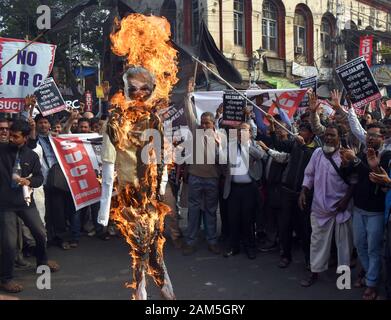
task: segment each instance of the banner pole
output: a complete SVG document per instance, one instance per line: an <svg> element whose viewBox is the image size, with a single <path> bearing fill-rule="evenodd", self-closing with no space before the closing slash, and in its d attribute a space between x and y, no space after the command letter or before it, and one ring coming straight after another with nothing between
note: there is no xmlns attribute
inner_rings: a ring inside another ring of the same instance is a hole
<svg viewBox="0 0 391 320"><path fill-rule="evenodd" d="M197 58L193 56L191 58L204 67L222 81L229 87L237 93L249 103L254 107L261 111L264 115L268 115L263 109L256 105L256 104L235 88L227 81L224 79L222 77L207 66ZM296 136L293 132L286 128L277 121L274 121L275 125L276 124L288 133L293 136Z"/></svg>

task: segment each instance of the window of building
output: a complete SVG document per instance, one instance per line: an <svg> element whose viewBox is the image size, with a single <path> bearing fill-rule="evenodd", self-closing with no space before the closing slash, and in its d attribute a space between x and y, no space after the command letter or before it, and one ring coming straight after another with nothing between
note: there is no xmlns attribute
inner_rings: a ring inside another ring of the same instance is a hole
<svg viewBox="0 0 391 320"><path fill-rule="evenodd" d="M271 51L277 51L277 45L278 23L278 13L277 8L272 1L265 0L263 3L262 13L263 11L262 24L262 48Z"/></svg>
<svg viewBox="0 0 391 320"><path fill-rule="evenodd" d="M332 60L332 50L331 46L332 46L331 40L332 36L332 27L329 19L325 18L322 18L320 33L320 37L322 53L322 63L320 63L324 66L331 66Z"/></svg>
<svg viewBox="0 0 391 320"><path fill-rule="evenodd" d="M299 13L295 13L294 22L294 37L295 57L298 56L305 56L307 44L306 41L307 34L305 17L303 14Z"/></svg>
<svg viewBox="0 0 391 320"><path fill-rule="evenodd" d="M370 8L369 24L370 26L375 27L375 16L376 12L374 8Z"/></svg>
<svg viewBox="0 0 391 320"><path fill-rule="evenodd" d="M244 0L234 0L234 44L240 46L244 46L245 41L244 38L245 33L244 32Z"/></svg>
<svg viewBox="0 0 391 320"><path fill-rule="evenodd" d="M199 34L200 28L199 30L200 24L200 15L199 4L198 0L192 0L192 17L191 21L192 27L192 34L191 41L193 46L197 44L199 41Z"/></svg>

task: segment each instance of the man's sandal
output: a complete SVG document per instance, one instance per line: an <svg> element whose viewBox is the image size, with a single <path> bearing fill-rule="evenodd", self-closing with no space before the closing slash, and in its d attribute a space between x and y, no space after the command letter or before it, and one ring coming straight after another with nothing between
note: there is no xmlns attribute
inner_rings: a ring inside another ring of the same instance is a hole
<svg viewBox="0 0 391 320"><path fill-rule="evenodd" d="M362 298L364 299L362 300L376 300L378 295L377 292L376 288L372 287L367 287L365 290Z"/></svg>
<svg viewBox="0 0 391 320"><path fill-rule="evenodd" d="M58 272L60 269L60 267L58 263L54 261L50 260L47 262L47 266L50 268L51 272Z"/></svg>
<svg viewBox="0 0 391 320"><path fill-rule="evenodd" d="M18 293L24 290L23 286L19 284L12 280L6 283L1 284L0 288L4 291L8 293Z"/></svg>
<svg viewBox="0 0 391 320"><path fill-rule="evenodd" d="M354 283L354 285L353 283L354 288L364 288L366 286L365 277L359 277Z"/></svg>

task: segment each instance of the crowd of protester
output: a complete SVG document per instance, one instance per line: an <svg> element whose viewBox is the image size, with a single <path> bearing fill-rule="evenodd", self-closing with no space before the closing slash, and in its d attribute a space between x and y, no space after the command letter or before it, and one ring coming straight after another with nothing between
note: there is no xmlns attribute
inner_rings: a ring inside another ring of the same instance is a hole
<svg viewBox="0 0 391 320"><path fill-rule="evenodd" d="M278 116L266 116L269 124L266 128L257 127L251 107L245 110L246 121L239 125L238 136L243 145L237 146L237 163L176 165L164 174L163 199L172 209L166 220L166 230L175 247L188 256L197 250L201 228L211 253L229 258L244 251L249 259L255 259L259 253L280 254L279 268L288 268L292 261L293 246L299 242L303 252L303 266L310 274L300 282L303 287L312 286L330 265L347 266L361 268L353 286L363 289L363 299L372 300L377 298L382 276L382 266L385 261L385 283L387 298L391 298L391 246L389 230L390 225L391 183L390 173L391 147L391 107L382 99L383 116L378 110L366 109L365 114L359 119L347 96L345 106L341 106L341 93L334 90L330 102L335 112L333 116L325 117L316 94L309 92L309 108L293 124L287 124ZM78 248L82 234L108 241L117 232L114 225L103 227L97 223L99 202L76 212L68 185L49 141L49 135L101 132L106 118L96 118L92 112L73 111L44 118L40 113L33 118L28 111L17 120L0 119L0 173L3 180L0 184L1 272L1 288L10 293L20 292L24 288L13 280L15 268L32 268L25 258L35 254L38 265L47 264L53 271L58 271L61 266L47 258L47 246L54 245L66 250ZM204 112L198 125L191 103L191 99L187 99L186 114L190 131L212 129L218 152L222 152L220 134L227 128L223 125L221 107L214 113ZM34 202L27 208L23 198L11 196L16 189L24 184L34 188ZM179 226L181 208L187 208L187 224L182 232ZM11 175L19 163L22 174L16 185ZM25 104L31 108L35 105L34 97L28 96ZM249 165L246 172L242 170L247 158ZM218 216L222 232L218 235Z"/></svg>

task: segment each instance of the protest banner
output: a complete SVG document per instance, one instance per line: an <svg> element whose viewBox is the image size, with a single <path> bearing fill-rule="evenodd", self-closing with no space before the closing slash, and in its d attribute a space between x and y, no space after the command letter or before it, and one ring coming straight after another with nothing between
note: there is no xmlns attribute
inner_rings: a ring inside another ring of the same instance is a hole
<svg viewBox="0 0 391 320"><path fill-rule="evenodd" d="M93 103L92 96L91 92L87 90L85 93L85 108L84 112L92 112Z"/></svg>
<svg viewBox="0 0 391 320"><path fill-rule="evenodd" d="M313 92L316 93L318 81L316 76L315 76L313 77L312 77L300 80L299 83L300 88L303 88L312 89ZM309 100L308 95L305 95L300 105L300 108L305 108L309 107Z"/></svg>
<svg viewBox="0 0 391 320"><path fill-rule="evenodd" d="M381 93L372 73L367 64L364 57L359 57L336 68L336 72L340 79L346 91L351 94L352 105L359 115L363 115L365 111L365 106L371 102L381 98Z"/></svg>
<svg viewBox="0 0 391 320"><path fill-rule="evenodd" d="M259 107L266 111L271 110L274 114L278 114L278 109L273 104L274 100L278 99L281 106L291 119L296 110L303 98L307 90L307 89L259 89L255 90L250 90L242 91L240 92L245 93L248 98L256 102ZM219 105L223 103L223 99L224 91L201 91L193 93L195 104L196 115L199 122L202 113L207 111L210 112L215 113Z"/></svg>
<svg viewBox="0 0 391 320"><path fill-rule="evenodd" d="M373 66L372 65L373 44L373 35L369 35L371 36L361 36L360 39L359 56L363 56L365 59L369 67Z"/></svg>
<svg viewBox="0 0 391 320"><path fill-rule="evenodd" d="M38 106L43 116L47 116L65 110L67 106L56 84L53 79L54 78L48 77L50 78L46 78L39 88L35 90L34 94L36 98Z"/></svg>
<svg viewBox="0 0 391 320"><path fill-rule="evenodd" d="M17 57L4 66L2 65L20 50L23 49L28 41L15 39L5 38L0 38L0 112L17 113L24 110L24 98L28 95L34 94L34 92L50 74L52 70L54 62L56 46L49 44L35 42L25 49L19 52Z"/></svg>
<svg viewBox="0 0 391 320"><path fill-rule="evenodd" d="M187 122L185 114L184 106L180 106L172 105L167 108L163 109L159 111L159 117L162 118L164 131L166 135L171 135L182 128L183 127L187 127Z"/></svg>
<svg viewBox="0 0 391 320"><path fill-rule="evenodd" d="M96 176L100 175L102 164L100 154L102 142L102 137L95 133L90 134L83 134L61 135L55 137L51 136L50 141L58 161L66 179L71 192L74 203L77 210L81 209L92 204L100 201L101 193L101 186Z"/></svg>
<svg viewBox="0 0 391 320"><path fill-rule="evenodd" d="M240 95L236 92L232 90L226 90L223 95L223 117L222 124L229 126L236 126L245 121L245 116L243 111L246 106L246 100Z"/></svg>

